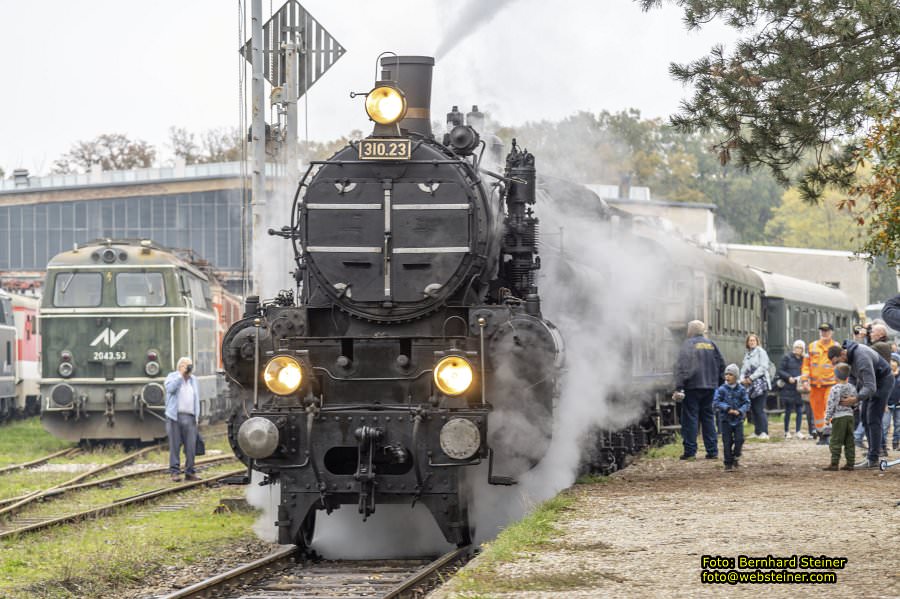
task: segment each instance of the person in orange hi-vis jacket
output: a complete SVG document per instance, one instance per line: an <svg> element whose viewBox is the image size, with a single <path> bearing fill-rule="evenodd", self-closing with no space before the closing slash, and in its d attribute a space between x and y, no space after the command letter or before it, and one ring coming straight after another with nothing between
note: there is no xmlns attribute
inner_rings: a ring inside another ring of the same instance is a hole
<svg viewBox="0 0 900 599"><path fill-rule="evenodd" d="M825 418L827 399L830 390L836 381L832 364L828 357L828 349L837 343L832 339L833 329L830 323L823 323L819 325L820 338L808 344L808 354L804 359L801 372L801 379L804 391L809 391L810 405L812 412L816 431L819 437L818 445L828 445L828 437Z"/></svg>

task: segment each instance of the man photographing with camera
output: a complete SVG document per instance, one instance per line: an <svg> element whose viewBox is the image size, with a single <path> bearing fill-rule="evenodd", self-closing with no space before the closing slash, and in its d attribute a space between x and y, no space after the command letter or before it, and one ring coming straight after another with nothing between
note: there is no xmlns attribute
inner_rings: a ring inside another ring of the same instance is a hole
<svg viewBox="0 0 900 599"><path fill-rule="evenodd" d="M180 459L181 447L184 446L185 456L185 480L199 480L194 469L198 431L197 427L200 414L199 390L196 378L192 373L194 367L190 357L181 357L177 363L176 370L168 374L165 385L167 395L165 412L166 418L166 430L169 441L169 469L173 482L181 481Z"/></svg>

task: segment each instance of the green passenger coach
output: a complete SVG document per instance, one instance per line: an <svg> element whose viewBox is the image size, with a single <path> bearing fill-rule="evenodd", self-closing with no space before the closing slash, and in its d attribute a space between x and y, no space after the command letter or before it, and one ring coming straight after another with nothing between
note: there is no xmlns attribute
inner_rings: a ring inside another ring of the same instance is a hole
<svg viewBox="0 0 900 599"><path fill-rule="evenodd" d="M174 254L147 241L108 241L92 243L58 255L49 261L41 310L43 345L40 388L44 401L41 414L42 425L55 436L73 441L96 440L149 441L165 437L165 378L181 356L191 356L201 395L201 423L222 416L225 408L218 392L221 375L217 373L217 315L213 305L208 276Z"/></svg>

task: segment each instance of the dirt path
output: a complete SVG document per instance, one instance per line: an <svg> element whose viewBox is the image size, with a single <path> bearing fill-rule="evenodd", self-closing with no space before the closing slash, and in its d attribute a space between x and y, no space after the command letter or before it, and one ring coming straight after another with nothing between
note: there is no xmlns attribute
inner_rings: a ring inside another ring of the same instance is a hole
<svg viewBox="0 0 900 599"><path fill-rule="evenodd" d="M577 498L573 509L559 526L562 532L547 551L502 565L497 571L507 590L521 580L520 588L547 589L512 593L489 593L493 597L686 597L767 595L773 597L821 596L850 597L900 597L900 465L884 473L876 471L824 472L819 469L829 461L828 449L806 439L747 443L739 471L725 474L721 460L680 461L672 458L642 459L602 484L578 485L570 492ZM810 555L849 558L835 585L788 584L701 585L701 556L705 554L729 557ZM565 591L534 582L543 580L568 580ZM572 585L572 578L586 583Z"/></svg>

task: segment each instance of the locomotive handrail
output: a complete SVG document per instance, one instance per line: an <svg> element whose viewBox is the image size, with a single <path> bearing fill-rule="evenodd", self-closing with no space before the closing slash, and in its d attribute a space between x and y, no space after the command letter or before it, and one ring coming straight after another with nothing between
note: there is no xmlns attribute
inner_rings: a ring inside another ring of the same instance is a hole
<svg viewBox="0 0 900 599"><path fill-rule="evenodd" d="M438 165L445 164L452 164L457 165L461 163L468 164L464 160L460 159L455 160L449 159L430 159L428 160L405 160L390 164L389 166L396 166L398 167L410 164ZM367 160L326 160L324 161L311 161L309 165L343 165L347 164L360 165L374 165L373 161Z"/></svg>
<svg viewBox="0 0 900 599"><path fill-rule="evenodd" d="M339 381L355 381L372 382L395 381L410 381L418 379L422 376L433 372L433 369L429 369L423 370L414 376L408 376L404 377L400 376L394 377L366 377L350 378L334 376L327 368L319 366L315 366L311 369L315 371L321 371L327 374L332 380Z"/></svg>
<svg viewBox="0 0 900 599"><path fill-rule="evenodd" d="M462 466L479 465L482 461L481 457L476 459L462 462L452 463L441 463L433 462L431 456L429 456L428 465L431 467L451 467Z"/></svg>

